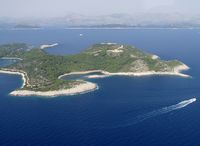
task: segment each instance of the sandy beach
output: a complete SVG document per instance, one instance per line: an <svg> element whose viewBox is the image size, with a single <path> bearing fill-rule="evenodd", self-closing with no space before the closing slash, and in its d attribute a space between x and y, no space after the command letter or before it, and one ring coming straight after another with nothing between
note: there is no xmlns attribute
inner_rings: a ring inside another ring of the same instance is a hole
<svg viewBox="0 0 200 146"><path fill-rule="evenodd" d="M104 73L104 71L102 70L89 70L91 71L87 71L73 72L64 74L59 76L58 79L62 79L60 78L70 75L82 74L86 74L90 73L99 72Z"/></svg>
<svg viewBox="0 0 200 146"><path fill-rule="evenodd" d="M54 91L48 91L44 92L36 91L20 90L17 90L10 93L10 95L15 96L39 96L50 97L54 97L63 95L67 96L72 95L80 94L96 90L97 88L98 90L98 86L96 84L88 82L85 82L85 83L78 85L75 86L69 89L58 90Z"/></svg>
<svg viewBox="0 0 200 146"><path fill-rule="evenodd" d="M40 49L44 49L54 47L60 45L57 43L53 43L55 44L48 44L50 45L45 44L40 46Z"/></svg>

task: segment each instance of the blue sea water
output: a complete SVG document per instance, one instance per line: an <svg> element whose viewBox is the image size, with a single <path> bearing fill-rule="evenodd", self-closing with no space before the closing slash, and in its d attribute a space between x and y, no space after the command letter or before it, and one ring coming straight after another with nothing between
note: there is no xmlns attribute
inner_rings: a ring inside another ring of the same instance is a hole
<svg viewBox="0 0 200 146"><path fill-rule="evenodd" d="M45 29L43 30L0 30L0 44L16 42L24 42L34 46L38 46L44 44L59 43L59 46L46 50L50 53L60 55L77 53L95 43L104 42L113 42L133 45L143 49L145 51L154 53L167 60L172 59L177 59L182 61L192 68L184 73L191 75L193 78L184 78L172 76L127 77L114 77L99 79L90 79L101 87L96 91L75 96L66 96L50 99L35 97L14 97L7 95L13 90L20 87L22 83L20 76L14 75L0 74L0 145L17 145L21 146L26 145L47 145L86 146L134 146L138 145L155 146L167 146L171 145L192 146L200 145L200 118L199 114L200 106L200 69L199 65L200 59L200 30L187 30L183 29L177 30L169 30L163 29L157 30L148 30L144 29L132 30L67 30L62 29L52 30ZM198 101L181 108L181 102L193 98L194 95ZM0 61L0 65L5 65L5 62ZM79 34L84 34L81 38Z"/></svg>

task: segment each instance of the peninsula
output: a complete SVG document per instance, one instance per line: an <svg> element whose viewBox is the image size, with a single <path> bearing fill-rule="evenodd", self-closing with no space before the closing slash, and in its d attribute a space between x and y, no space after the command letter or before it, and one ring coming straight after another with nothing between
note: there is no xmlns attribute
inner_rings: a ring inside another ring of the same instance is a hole
<svg viewBox="0 0 200 146"><path fill-rule="evenodd" d="M46 45L42 45L41 44L40 49L44 49L53 47L58 46L58 43L53 43L55 44Z"/></svg>
<svg viewBox="0 0 200 146"><path fill-rule="evenodd" d="M6 44L0 46L0 58L21 58L13 64L0 69L0 73L18 74L21 75L24 82L21 88L17 89L9 94L15 96L37 96L54 97L62 95L71 95L83 93L95 90L99 87L94 83L82 80L65 80L61 77L74 74L87 74L93 72L100 72L102 75L89 75L88 78L97 78L110 76L117 75L136 76L155 75L173 75L183 77L188 77L190 76L181 73L181 71L189 69L189 67L183 63L179 61L175 60L167 61L161 60L158 56L148 53L144 52L137 48L127 45L123 45L112 43L103 43L99 44L96 44L78 54L61 56L52 55L47 53L44 49L38 48L34 48L30 49L26 44Z"/></svg>

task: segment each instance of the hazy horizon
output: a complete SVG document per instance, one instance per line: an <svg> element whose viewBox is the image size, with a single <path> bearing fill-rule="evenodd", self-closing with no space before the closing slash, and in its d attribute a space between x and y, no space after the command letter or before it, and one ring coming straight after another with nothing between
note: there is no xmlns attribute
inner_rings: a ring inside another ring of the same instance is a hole
<svg viewBox="0 0 200 146"><path fill-rule="evenodd" d="M192 16L200 13L200 9L197 7L200 5L200 1L196 0L191 0L189 3L188 0L142 0L138 1L134 0L117 0L119 1L111 0L108 1L104 0L99 1L95 0L86 0L82 1L78 0L50 0L52 1L46 0L41 1L39 0L14 0L16 1L10 0L0 0L0 17L22 18L44 18L63 17L70 14L80 14L89 16L100 15L108 15L118 13L133 15L138 14L147 13L151 12L152 13L180 13Z"/></svg>

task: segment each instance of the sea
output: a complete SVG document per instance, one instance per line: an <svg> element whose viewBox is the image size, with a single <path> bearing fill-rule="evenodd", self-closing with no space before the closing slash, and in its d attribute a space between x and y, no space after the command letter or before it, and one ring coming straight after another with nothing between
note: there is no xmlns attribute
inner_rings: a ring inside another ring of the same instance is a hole
<svg viewBox="0 0 200 146"><path fill-rule="evenodd" d="M140 48L145 51L158 55L162 59L168 60L175 59L182 61L190 67L190 70L183 72L191 76L191 78L184 78L176 76L156 76L134 77L116 76L98 79L88 79L90 81L98 84L99 89L91 92L74 96L62 96L54 98L34 97L17 97L9 96L10 92L21 86L22 80L20 76L16 75L0 74L0 145L3 146L199 146L200 144L200 41L200 29L43 29L33 30L0 30L0 44L13 43L26 43L30 46L37 47L43 44L50 44L57 43L60 45L45 50L49 53L56 55L74 54L80 52L97 43L108 42L131 45ZM0 60L0 67L14 62L11 60Z"/></svg>

